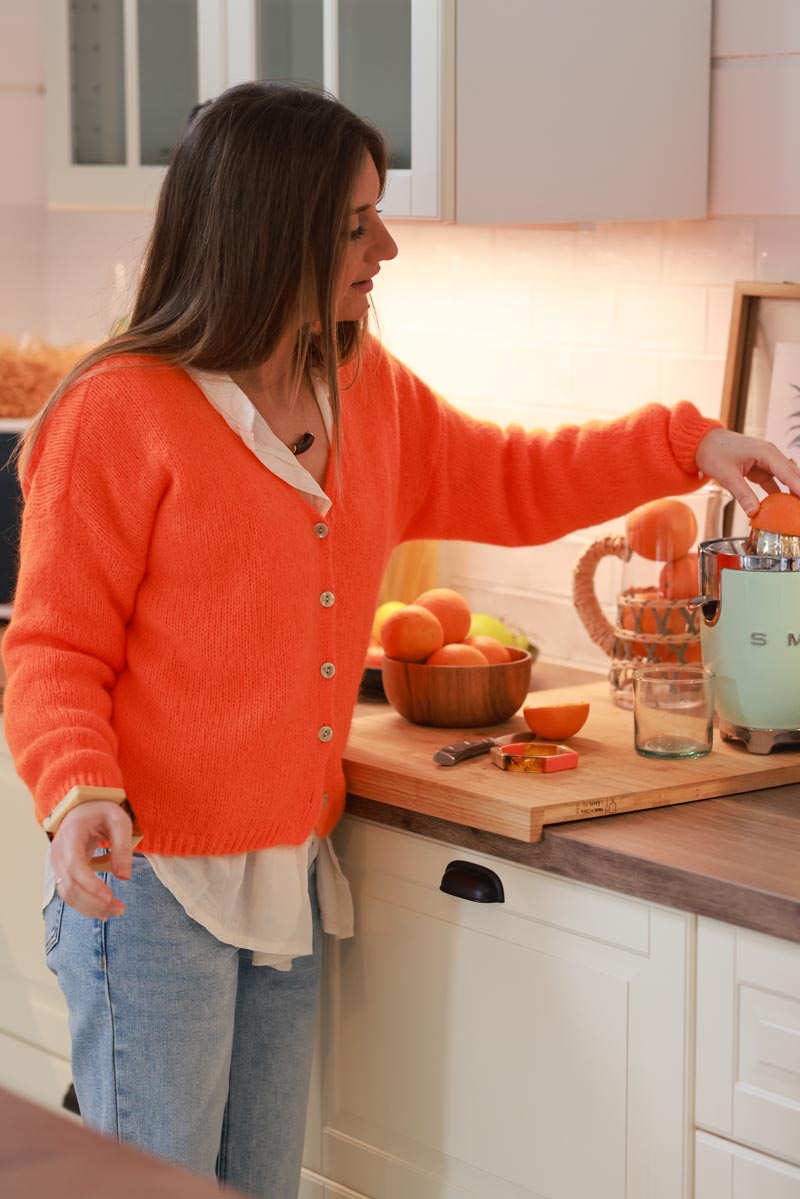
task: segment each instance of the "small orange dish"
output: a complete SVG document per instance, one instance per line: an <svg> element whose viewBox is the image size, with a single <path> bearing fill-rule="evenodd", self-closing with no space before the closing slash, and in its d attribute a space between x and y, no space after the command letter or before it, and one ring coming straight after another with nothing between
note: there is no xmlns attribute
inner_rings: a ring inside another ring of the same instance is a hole
<svg viewBox="0 0 800 1199"><path fill-rule="evenodd" d="M551 743L529 742L519 742L505 746L492 746L490 753L492 763L499 768L511 772L526 773L548 773L576 768L578 764L578 753L565 746Z"/></svg>

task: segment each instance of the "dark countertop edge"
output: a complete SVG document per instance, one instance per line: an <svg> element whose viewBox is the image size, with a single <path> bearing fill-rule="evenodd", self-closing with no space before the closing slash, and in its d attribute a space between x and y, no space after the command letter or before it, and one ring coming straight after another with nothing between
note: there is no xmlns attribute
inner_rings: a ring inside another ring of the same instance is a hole
<svg viewBox="0 0 800 1199"><path fill-rule="evenodd" d="M587 845L559 833L559 826L546 826L542 841L530 844L350 794L347 797L346 814L579 881L800 944L800 903L787 896L772 894L738 883L652 861L630 853L598 845Z"/></svg>

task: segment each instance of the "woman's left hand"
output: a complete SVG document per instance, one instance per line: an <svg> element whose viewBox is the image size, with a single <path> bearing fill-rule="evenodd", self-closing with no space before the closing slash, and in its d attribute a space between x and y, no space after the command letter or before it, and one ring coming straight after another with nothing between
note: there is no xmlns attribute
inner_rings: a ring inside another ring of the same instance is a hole
<svg viewBox="0 0 800 1199"><path fill-rule="evenodd" d="M699 470L714 479L730 492L748 517L754 514L761 503L746 481L755 483L768 493L779 491L778 482L782 483L800 497L800 470L793 460L788 458L772 443L721 428L716 428L707 433L699 443L696 454L696 463Z"/></svg>

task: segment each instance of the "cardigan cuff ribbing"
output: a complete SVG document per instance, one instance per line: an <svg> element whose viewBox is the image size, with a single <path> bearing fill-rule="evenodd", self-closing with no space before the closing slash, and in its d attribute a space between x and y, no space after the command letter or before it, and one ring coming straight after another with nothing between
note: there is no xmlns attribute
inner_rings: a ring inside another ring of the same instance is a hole
<svg viewBox="0 0 800 1199"><path fill-rule="evenodd" d="M669 430L670 445L676 460L683 471L690 475L701 477L696 460L697 447L704 436L713 429L723 427L720 421L702 416L695 406L687 401L680 401L671 411Z"/></svg>

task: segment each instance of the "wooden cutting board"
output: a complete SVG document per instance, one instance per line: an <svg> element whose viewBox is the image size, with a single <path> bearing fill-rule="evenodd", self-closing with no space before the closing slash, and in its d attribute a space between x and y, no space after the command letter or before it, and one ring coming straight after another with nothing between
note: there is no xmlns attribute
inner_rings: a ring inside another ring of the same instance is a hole
<svg viewBox="0 0 800 1199"><path fill-rule="evenodd" d="M606 680L588 685L533 693L527 702L538 704L587 699L592 703L589 717L581 732L567 743L579 753L578 769L549 774L516 775L496 768L485 755L448 768L432 762L433 751L445 744L480 735L500 735L526 728L521 713L502 725L480 730L441 729L411 724L390 708L381 714L355 718L344 758L349 793L530 843L541 838L544 825L735 794L800 781L800 747L781 747L769 755L752 755L740 743L724 742L716 732L712 753L703 758L678 761L643 758L633 750L633 714L613 704Z"/></svg>

